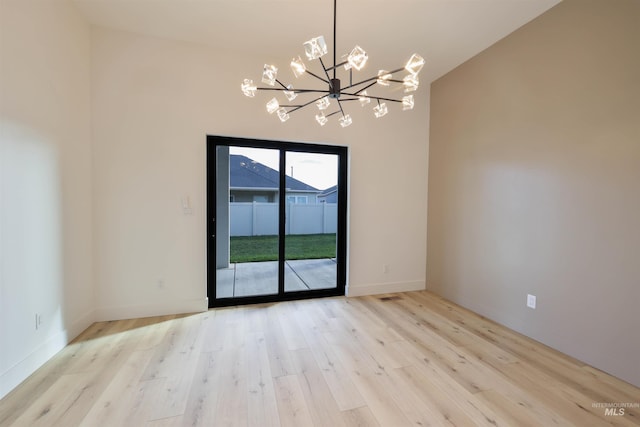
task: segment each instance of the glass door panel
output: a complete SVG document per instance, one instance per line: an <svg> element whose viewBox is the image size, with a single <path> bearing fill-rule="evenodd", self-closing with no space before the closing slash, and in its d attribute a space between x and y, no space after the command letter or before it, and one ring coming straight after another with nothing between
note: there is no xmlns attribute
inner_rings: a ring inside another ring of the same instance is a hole
<svg viewBox="0 0 640 427"><path fill-rule="evenodd" d="M279 294L279 210L280 150L270 149L218 145L216 151L216 299L271 295Z"/></svg>
<svg viewBox="0 0 640 427"><path fill-rule="evenodd" d="M286 151L285 186L285 272L285 292L304 291L337 288L336 240L338 229L338 155L306 152Z"/></svg>

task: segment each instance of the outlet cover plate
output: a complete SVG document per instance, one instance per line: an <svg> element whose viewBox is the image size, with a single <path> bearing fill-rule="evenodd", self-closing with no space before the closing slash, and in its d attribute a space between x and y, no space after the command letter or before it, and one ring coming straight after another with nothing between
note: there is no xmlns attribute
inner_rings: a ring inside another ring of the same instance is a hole
<svg viewBox="0 0 640 427"><path fill-rule="evenodd" d="M536 308L536 296L534 295L528 294L527 297L527 307L534 309Z"/></svg>

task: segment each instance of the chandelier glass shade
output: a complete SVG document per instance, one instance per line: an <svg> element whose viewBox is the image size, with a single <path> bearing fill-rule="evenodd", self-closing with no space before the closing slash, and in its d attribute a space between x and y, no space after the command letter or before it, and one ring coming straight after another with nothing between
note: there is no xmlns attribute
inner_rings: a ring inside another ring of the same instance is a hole
<svg viewBox="0 0 640 427"><path fill-rule="evenodd" d="M361 71L366 65L368 58L366 51L357 45L337 63L336 58L336 0L334 1L333 44L333 66L326 67L322 58L328 54L328 48L323 35L313 38L303 43L304 51L307 61L318 61L322 70L321 74L312 72L300 56L293 57L289 65L296 79L310 75L322 88L302 88L289 84L285 85L278 78L278 69L275 65L264 64L261 81L265 86L258 87L252 79L244 79L241 85L242 92L248 97L254 98L259 90L283 95L283 105L275 96L266 103L267 113L276 115L284 123L290 118L290 114L308 106L317 107L316 121L321 126L327 124L332 116L339 115L338 122L343 128L352 124L351 116L345 113L343 103L349 101L358 101L363 108L374 101L373 114L376 118L381 118L389 112L387 102L400 104L403 110L411 110L414 106L414 97L412 93L418 89L419 83L418 74L424 66L425 61L419 54L413 54L404 67L392 70L380 70L373 76L360 80L354 79L354 71ZM391 85L402 85L404 89L402 97L381 96L367 93L368 88L373 92L376 88L390 90ZM348 83L343 85L336 73L341 67L348 76Z"/></svg>

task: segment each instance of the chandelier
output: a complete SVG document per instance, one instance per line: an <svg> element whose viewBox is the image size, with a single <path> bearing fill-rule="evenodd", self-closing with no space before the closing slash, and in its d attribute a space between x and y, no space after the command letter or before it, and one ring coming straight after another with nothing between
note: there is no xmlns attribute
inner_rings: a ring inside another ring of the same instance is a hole
<svg viewBox="0 0 640 427"><path fill-rule="evenodd" d="M368 59L368 54L357 44L348 54L343 56L339 64L336 60L336 0L334 0L333 29L333 66L327 67L322 58L329 52L323 35L304 42L305 55L309 61L318 60L322 69L322 73L315 73L309 70L299 55L291 60L290 66L295 77L309 76L323 83L322 89L308 88L296 88L291 84L285 85L278 78L278 67L265 63L261 81L268 87L257 87L251 79L245 79L241 85L242 92L248 97L255 97L257 91L270 91L281 92L286 99L287 104L281 104L275 96L266 103L267 112L271 114L275 113L283 123L290 119L290 114L305 107L315 104L318 109L315 119L323 127L331 116L339 115L338 123L344 128L352 124L352 117L344 112L343 103L349 101L357 101L364 107L374 102L373 113L377 118L385 116L388 112L387 102L401 104L403 110L411 110L414 106L413 92L417 90L419 83L418 74L424 65L424 60L419 54L413 54L404 67L389 71L380 69L376 75L354 82L354 70L359 71L363 69ZM400 98L385 97L367 93L380 88L388 88L393 84L402 84L405 95ZM337 76L337 70L342 67L348 74L348 82L344 86ZM393 76L404 71L408 72L400 79Z"/></svg>

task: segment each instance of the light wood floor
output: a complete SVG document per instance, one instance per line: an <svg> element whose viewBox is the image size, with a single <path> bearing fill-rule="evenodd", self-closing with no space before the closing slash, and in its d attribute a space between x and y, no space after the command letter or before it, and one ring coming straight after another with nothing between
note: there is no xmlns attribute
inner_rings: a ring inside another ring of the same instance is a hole
<svg viewBox="0 0 640 427"><path fill-rule="evenodd" d="M201 314L97 323L0 402L0 426L278 426L435 426L442 425L471 426L640 425L640 408L625 408L624 415L608 415L596 403L640 403L639 389L533 341L426 292L417 292L356 298L332 298L213 310Z"/></svg>

